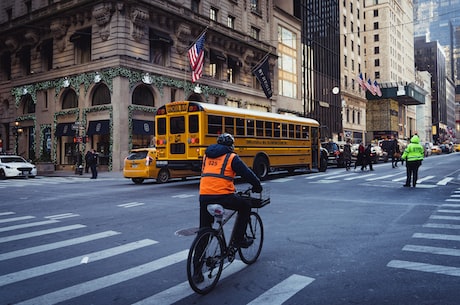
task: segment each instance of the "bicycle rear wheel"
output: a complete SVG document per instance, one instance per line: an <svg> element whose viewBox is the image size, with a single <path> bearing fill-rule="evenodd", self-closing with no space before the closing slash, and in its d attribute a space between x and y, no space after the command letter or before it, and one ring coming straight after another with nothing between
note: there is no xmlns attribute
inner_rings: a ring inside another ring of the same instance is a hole
<svg viewBox="0 0 460 305"><path fill-rule="evenodd" d="M251 213L249 222L247 226L245 235L247 239L252 239L253 243L250 247L246 248L239 248L238 251L240 257L243 262L247 264L251 264L255 262L258 258L261 252L263 244L264 237L264 233L263 226L261 218L258 213L252 211Z"/></svg>
<svg viewBox="0 0 460 305"><path fill-rule="evenodd" d="M206 228L199 231L191 246L187 260L187 276L189 284L194 291L200 294L205 294L211 291L216 285L221 275L223 268L224 260L225 244L221 237L218 236L216 231L210 228Z"/></svg>

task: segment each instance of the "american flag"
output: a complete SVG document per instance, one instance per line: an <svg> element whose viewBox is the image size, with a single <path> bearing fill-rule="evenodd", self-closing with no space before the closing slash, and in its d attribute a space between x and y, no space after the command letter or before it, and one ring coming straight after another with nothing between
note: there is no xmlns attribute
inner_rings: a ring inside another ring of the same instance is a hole
<svg viewBox="0 0 460 305"><path fill-rule="evenodd" d="M203 33L198 39L195 43L188 51L188 55L192 71L192 82L196 82L202 75L204 60L204 50L205 34L207 33Z"/></svg>
<svg viewBox="0 0 460 305"><path fill-rule="evenodd" d="M382 93L379 85L375 79L374 84L376 94L380 97L382 96Z"/></svg>
<svg viewBox="0 0 460 305"><path fill-rule="evenodd" d="M362 90L366 91L367 90L365 84L364 84L365 82L363 78L363 76L361 72L358 76L358 79L357 80L360 85L362 89Z"/></svg>
<svg viewBox="0 0 460 305"><path fill-rule="evenodd" d="M365 87L371 92L371 94L375 95L376 93L373 87L372 88L372 84L370 78L369 78L367 82L364 82Z"/></svg>

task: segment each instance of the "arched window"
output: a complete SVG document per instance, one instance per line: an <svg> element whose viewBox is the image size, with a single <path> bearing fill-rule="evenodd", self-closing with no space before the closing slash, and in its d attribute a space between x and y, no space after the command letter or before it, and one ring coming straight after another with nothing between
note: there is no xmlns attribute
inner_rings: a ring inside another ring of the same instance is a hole
<svg viewBox="0 0 460 305"><path fill-rule="evenodd" d="M35 104L30 94L27 94L22 97L23 108L24 106L23 111L24 114L31 113L35 113Z"/></svg>
<svg viewBox="0 0 460 305"><path fill-rule="evenodd" d="M70 89L68 89L63 93L62 109L77 108L78 106L78 99L76 94L74 90Z"/></svg>
<svg viewBox="0 0 460 305"><path fill-rule="evenodd" d="M154 107L154 97L151 91L147 86L143 85L140 85L134 89L133 94L132 100L132 104L139 105Z"/></svg>
<svg viewBox="0 0 460 305"><path fill-rule="evenodd" d="M103 84L100 84L95 88L92 101L92 106L107 104L111 104L111 99L110 92L107 86Z"/></svg>

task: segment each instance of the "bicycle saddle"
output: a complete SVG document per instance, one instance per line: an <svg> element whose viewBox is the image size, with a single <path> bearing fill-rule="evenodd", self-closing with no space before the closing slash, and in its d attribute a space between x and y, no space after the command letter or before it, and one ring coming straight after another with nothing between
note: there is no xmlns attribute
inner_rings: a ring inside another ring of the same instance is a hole
<svg viewBox="0 0 460 305"><path fill-rule="evenodd" d="M223 217L224 213L224 209L222 205L218 204L209 204L207 207L207 211L214 217Z"/></svg>

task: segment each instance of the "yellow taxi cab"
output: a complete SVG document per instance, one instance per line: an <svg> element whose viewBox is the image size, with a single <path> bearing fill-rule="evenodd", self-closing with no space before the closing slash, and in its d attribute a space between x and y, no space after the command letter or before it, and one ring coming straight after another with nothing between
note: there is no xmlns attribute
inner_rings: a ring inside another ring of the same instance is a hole
<svg viewBox="0 0 460 305"><path fill-rule="evenodd" d="M173 171L167 168L160 169L156 167L156 148L139 148L137 149L133 149L129 155L125 158L124 162L123 173L124 177L132 180L136 184L142 184L145 179L155 179L157 183L166 183L172 178L182 178L183 180L187 177L200 175L199 173L182 171Z"/></svg>
<svg viewBox="0 0 460 305"><path fill-rule="evenodd" d="M456 152L460 152L460 143L456 143L455 145L454 143L454 151Z"/></svg>

